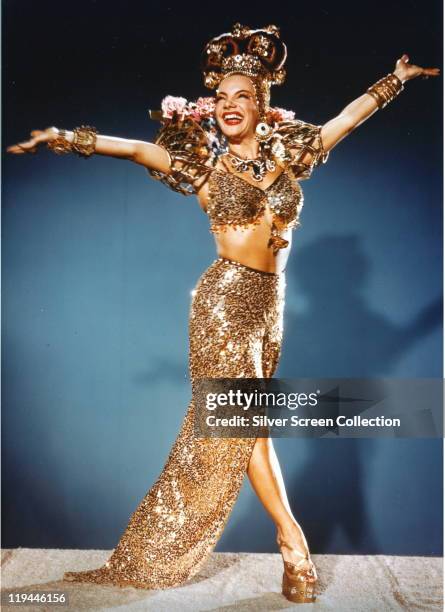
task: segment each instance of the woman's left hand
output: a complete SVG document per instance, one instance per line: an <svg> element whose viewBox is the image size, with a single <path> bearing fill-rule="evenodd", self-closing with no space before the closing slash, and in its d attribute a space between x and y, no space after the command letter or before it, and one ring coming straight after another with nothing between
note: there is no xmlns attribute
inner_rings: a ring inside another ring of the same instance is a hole
<svg viewBox="0 0 445 612"><path fill-rule="evenodd" d="M423 76L423 78L427 78L430 76L439 76L440 72L440 68L423 68L419 66L409 63L409 56L405 53L401 58L397 60L395 70L392 72L403 82L415 78L419 76Z"/></svg>

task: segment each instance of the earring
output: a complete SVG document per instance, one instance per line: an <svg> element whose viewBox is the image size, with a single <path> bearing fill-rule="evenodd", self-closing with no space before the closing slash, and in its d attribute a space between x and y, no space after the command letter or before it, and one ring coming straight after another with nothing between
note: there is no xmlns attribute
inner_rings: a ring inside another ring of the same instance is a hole
<svg viewBox="0 0 445 612"><path fill-rule="evenodd" d="M260 142L264 142L268 141L271 137L273 132L273 128L264 121L258 123L255 130L255 139Z"/></svg>

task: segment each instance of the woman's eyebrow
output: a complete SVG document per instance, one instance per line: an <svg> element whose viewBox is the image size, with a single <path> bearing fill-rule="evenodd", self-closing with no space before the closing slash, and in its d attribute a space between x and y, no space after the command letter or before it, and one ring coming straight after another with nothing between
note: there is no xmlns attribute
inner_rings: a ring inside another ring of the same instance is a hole
<svg viewBox="0 0 445 612"><path fill-rule="evenodd" d="M240 89L240 90L235 91L235 94L243 92L246 93L250 94L253 93L249 91L244 89ZM228 95L224 92L221 92L217 91L216 94L219 95Z"/></svg>

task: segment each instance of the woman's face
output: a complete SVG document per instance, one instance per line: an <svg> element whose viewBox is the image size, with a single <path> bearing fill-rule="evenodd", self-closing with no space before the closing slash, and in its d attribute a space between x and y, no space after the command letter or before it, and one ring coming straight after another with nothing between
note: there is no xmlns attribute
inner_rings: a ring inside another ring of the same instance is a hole
<svg viewBox="0 0 445 612"><path fill-rule="evenodd" d="M228 140L239 141L245 137L253 135L259 119L258 109L255 94L255 90L251 80L247 77L243 75L231 75L223 80L220 84L216 94L215 118L221 130Z"/></svg>

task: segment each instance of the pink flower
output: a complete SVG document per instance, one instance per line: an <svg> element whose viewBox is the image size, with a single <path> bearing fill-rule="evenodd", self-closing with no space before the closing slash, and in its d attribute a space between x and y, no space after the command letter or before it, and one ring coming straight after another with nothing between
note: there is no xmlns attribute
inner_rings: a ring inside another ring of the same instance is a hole
<svg viewBox="0 0 445 612"><path fill-rule="evenodd" d="M171 119L175 112L179 115L180 119L190 118L197 122L199 122L213 116L215 108L215 102L213 97L201 97L195 102L188 102L184 97L166 96L162 101L161 105L162 111L162 116L166 119Z"/></svg>
<svg viewBox="0 0 445 612"><path fill-rule="evenodd" d="M276 122L285 121L290 121L295 119L295 112L291 111L277 107L273 107L268 110L267 117L268 122L272 123Z"/></svg>
<svg viewBox="0 0 445 612"><path fill-rule="evenodd" d="M170 95L165 97L162 101L161 105L163 117L167 118L171 118L176 111L180 116L182 120L187 113L187 100L182 97L175 97Z"/></svg>
<svg viewBox="0 0 445 612"><path fill-rule="evenodd" d="M200 97L196 102L196 107L201 119L213 117L215 110L215 99L212 97Z"/></svg>
<svg viewBox="0 0 445 612"><path fill-rule="evenodd" d="M187 107L186 111L186 115L195 121L199 123L201 121L201 117L199 109L196 104L197 103L190 102Z"/></svg>

